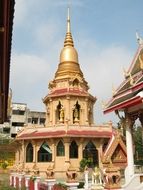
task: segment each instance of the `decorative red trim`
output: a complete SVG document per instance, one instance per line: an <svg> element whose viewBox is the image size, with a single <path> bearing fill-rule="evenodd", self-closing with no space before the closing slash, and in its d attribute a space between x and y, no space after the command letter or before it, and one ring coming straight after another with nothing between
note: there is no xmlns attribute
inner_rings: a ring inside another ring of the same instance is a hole
<svg viewBox="0 0 143 190"><path fill-rule="evenodd" d="M74 130L68 130L67 132L63 130L62 131L58 131L50 132L49 131L43 132L37 132L33 134L34 133L26 133L22 134L17 137L17 140L22 139L26 139L33 138L31 139L40 138L49 138L54 137L52 138L68 136L81 137L81 136L88 137L95 137L99 138L103 137L106 138L110 138L112 136L112 132L108 131L90 131L82 130L84 131Z"/></svg>
<svg viewBox="0 0 143 190"><path fill-rule="evenodd" d="M140 83L132 87L132 89L127 89L129 90L123 93L124 94L119 94L119 95L115 97L110 100L107 107L104 112L107 112L105 111L115 106L117 105L115 105L111 107L110 108L110 104L111 104L116 100L122 97L124 97L124 96L129 94L135 92L140 89L143 89L143 82L141 83Z"/></svg>
<svg viewBox="0 0 143 190"><path fill-rule="evenodd" d="M120 104L115 105L106 109L105 111L104 109L104 114L117 110L120 110L118 109L129 107L142 103L142 98L139 96L133 98L120 103Z"/></svg>

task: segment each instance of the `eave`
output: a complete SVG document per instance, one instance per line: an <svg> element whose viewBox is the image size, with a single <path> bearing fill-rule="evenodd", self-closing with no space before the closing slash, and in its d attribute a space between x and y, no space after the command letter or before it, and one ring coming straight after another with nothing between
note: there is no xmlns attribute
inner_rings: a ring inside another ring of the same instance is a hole
<svg viewBox="0 0 143 190"><path fill-rule="evenodd" d="M136 96L137 93L143 89L143 82L142 82L140 83L139 83L133 86L122 93L117 95L118 96L114 95L114 96L109 102L103 112L104 112L104 114L117 110L124 109L127 107L131 107L135 105L141 104L142 102L142 97L138 96ZM117 102L119 103L116 103Z"/></svg>
<svg viewBox="0 0 143 190"><path fill-rule="evenodd" d="M68 88L64 88L62 89L58 89L54 90L51 92L45 97L44 96L43 102L46 103L48 99L60 97L71 96L82 97L86 97L90 98L94 103L96 101L96 97L93 97L92 95L85 91L78 89Z"/></svg>
<svg viewBox="0 0 143 190"><path fill-rule="evenodd" d="M43 139L58 138L71 137L80 138L78 137L91 138L110 138L112 135L112 131L110 127L81 127L77 129L75 129L76 125L75 127L69 127L69 129L68 129L65 127L55 127L37 128L26 128L18 134L15 140L18 141L16 140L37 139Z"/></svg>
<svg viewBox="0 0 143 190"><path fill-rule="evenodd" d="M104 110L104 114L117 110L125 109L127 106L129 108L133 106L141 104L143 102L143 98L139 96L135 96L137 97L134 97L130 99L115 105Z"/></svg>

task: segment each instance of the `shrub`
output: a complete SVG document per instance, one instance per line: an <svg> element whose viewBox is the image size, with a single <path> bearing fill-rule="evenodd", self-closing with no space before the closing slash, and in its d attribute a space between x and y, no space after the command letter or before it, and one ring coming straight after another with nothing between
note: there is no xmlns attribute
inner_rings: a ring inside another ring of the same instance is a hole
<svg viewBox="0 0 143 190"><path fill-rule="evenodd" d="M93 163L90 159L83 158L80 162L80 171L83 172L84 171L86 167L90 167L94 164Z"/></svg>
<svg viewBox="0 0 143 190"><path fill-rule="evenodd" d="M5 160L1 165L2 168L5 169L8 167L8 162Z"/></svg>
<svg viewBox="0 0 143 190"><path fill-rule="evenodd" d="M59 183L57 184L55 184L52 188L52 190L67 190L67 186L65 184Z"/></svg>
<svg viewBox="0 0 143 190"><path fill-rule="evenodd" d="M79 182L79 184L77 188L79 189L84 188L84 182Z"/></svg>

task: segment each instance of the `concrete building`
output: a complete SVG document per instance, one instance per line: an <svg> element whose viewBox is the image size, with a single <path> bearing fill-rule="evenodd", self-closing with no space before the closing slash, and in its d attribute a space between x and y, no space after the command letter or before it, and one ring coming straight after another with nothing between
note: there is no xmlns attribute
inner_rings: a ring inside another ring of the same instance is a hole
<svg viewBox="0 0 143 190"><path fill-rule="evenodd" d="M17 135L18 131L20 131L24 126L25 125L27 124L28 118L27 120L28 116L28 113L27 104L21 103L12 103L12 111L10 120L10 124L11 130L10 129L11 137L15 137Z"/></svg>
<svg viewBox="0 0 143 190"><path fill-rule="evenodd" d="M35 124L44 125L45 121L45 112L31 111L27 106L27 104L23 103L12 103L12 111L10 121L10 126L11 130L10 131L11 137L15 137L19 131L23 129L23 127L27 125L27 124L31 124L33 125Z"/></svg>
<svg viewBox="0 0 143 190"><path fill-rule="evenodd" d="M28 119L27 117L28 121L28 124L31 124L29 123L34 124L45 125L46 115L46 113L44 112L32 111L28 110L28 117L27 115Z"/></svg>
<svg viewBox="0 0 143 190"><path fill-rule="evenodd" d="M30 110L27 106L27 104L23 103L11 103L11 106L9 108L9 122L5 122L2 124L0 124L0 133L7 134L11 135L9 136L13 138L14 138L20 130L22 130L24 126L28 125L26 124L30 124L34 125L37 124L41 125L41 126L45 124L45 120L46 116L45 117L45 112L33 111Z"/></svg>

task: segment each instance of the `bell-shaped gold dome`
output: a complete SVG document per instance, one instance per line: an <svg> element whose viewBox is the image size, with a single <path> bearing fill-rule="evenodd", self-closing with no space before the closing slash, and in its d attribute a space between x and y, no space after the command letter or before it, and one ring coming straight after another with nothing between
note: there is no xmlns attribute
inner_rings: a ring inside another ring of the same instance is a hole
<svg viewBox="0 0 143 190"><path fill-rule="evenodd" d="M83 74L80 68L78 61L78 54L75 48L74 49L74 45L70 28L70 23L69 10L68 8L68 13L67 26L67 30L65 39L64 44L64 46L60 54L60 64L58 65L58 69L55 75L55 79L69 77L73 76L78 75L78 76L83 78Z"/></svg>
<svg viewBox="0 0 143 190"><path fill-rule="evenodd" d="M67 62L73 62L78 63L78 55L76 49L73 47L64 47L61 52L60 57L60 63Z"/></svg>

